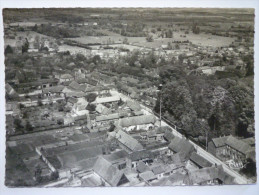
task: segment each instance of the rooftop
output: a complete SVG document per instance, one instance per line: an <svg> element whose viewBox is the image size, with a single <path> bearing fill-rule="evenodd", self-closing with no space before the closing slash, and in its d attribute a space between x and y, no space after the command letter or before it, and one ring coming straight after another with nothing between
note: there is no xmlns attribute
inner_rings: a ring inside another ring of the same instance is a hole
<svg viewBox="0 0 259 195"><path fill-rule="evenodd" d="M139 125L153 123L153 125L156 121L156 117L152 115L144 115L140 116L137 116L133 117L123 118L119 120L119 125L122 127L126 127Z"/></svg>

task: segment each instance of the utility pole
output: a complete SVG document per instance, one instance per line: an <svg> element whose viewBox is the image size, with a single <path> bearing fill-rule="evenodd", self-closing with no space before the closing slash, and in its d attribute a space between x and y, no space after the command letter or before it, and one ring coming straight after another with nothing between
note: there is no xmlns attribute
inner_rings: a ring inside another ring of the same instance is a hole
<svg viewBox="0 0 259 195"><path fill-rule="evenodd" d="M161 127L161 106L162 100L161 93L160 95L160 129Z"/></svg>
<svg viewBox="0 0 259 195"><path fill-rule="evenodd" d="M208 131L206 131L206 151L208 151Z"/></svg>
<svg viewBox="0 0 259 195"><path fill-rule="evenodd" d="M160 103L160 129L161 127L161 118L162 104L162 93L161 95L162 84L160 84L158 88L160 93L159 97Z"/></svg>

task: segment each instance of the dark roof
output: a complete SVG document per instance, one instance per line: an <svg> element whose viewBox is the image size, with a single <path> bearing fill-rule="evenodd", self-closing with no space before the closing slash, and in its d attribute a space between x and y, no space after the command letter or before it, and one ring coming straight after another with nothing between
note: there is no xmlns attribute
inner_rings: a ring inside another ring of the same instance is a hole
<svg viewBox="0 0 259 195"><path fill-rule="evenodd" d="M119 182L123 176L124 175L125 177L124 173L114 166L108 161L101 156L100 156L96 162L93 168L94 171L108 183L112 186L118 186Z"/></svg>
<svg viewBox="0 0 259 195"><path fill-rule="evenodd" d="M43 93L61 93L63 91L64 87L63 85L57 85L59 86L48 87L50 88L45 88L43 89Z"/></svg>
<svg viewBox="0 0 259 195"><path fill-rule="evenodd" d="M120 159L123 159L127 157L128 155L128 153L126 151L122 150L106 155L103 155L103 156L107 161L111 162L111 163Z"/></svg>
<svg viewBox="0 0 259 195"><path fill-rule="evenodd" d="M137 161L145 159L152 159L153 157L153 156L152 152L151 152L147 150L143 150L141 151L135 151L130 154L129 157L132 161Z"/></svg>
<svg viewBox="0 0 259 195"><path fill-rule="evenodd" d="M192 161L199 166L203 168L205 167L209 167L213 165L212 164L201 156L199 155L195 152L194 151L191 155L190 160Z"/></svg>
<svg viewBox="0 0 259 195"><path fill-rule="evenodd" d="M251 150L251 146L250 148L249 144L246 143L241 140L239 140L236 138L232 136L229 136L226 142L226 144L238 151L246 155L249 150Z"/></svg>
<svg viewBox="0 0 259 195"><path fill-rule="evenodd" d="M214 142L215 147L221 147L225 145L226 145L226 141L228 138L228 136L223 136L225 137L220 137L212 139L213 144Z"/></svg>
<svg viewBox="0 0 259 195"><path fill-rule="evenodd" d="M75 104L78 100L77 98L70 97L67 99L67 103L68 102Z"/></svg>
<svg viewBox="0 0 259 195"><path fill-rule="evenodd" d="M169 129L171 130L167 129L164 134L164 138L168 141L170 142L174 137L174 136L171 129Z"/></svg>
<svg viewBox="0 0 259 195"><path fill-rule="evenodd" d="M173 151L177 153L179 152L182 156L182 157L186 158L190 157L191 153L196 150L195 149L194 146L187 140L183 138L182 139L178 137L175 136L171 141L171 142L168 147Z"/></svg>

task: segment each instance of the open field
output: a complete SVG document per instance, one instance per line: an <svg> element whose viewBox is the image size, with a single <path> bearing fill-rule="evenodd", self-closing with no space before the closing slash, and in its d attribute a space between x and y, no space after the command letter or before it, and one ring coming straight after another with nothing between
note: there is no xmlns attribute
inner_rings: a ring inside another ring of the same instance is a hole
<svg viewBox="0 0 259 195"><path fill-rule="evenodd" d="M184 36L184 32L174 32L173 34L173 38L154 38L154 42L147 42L145 37L126 37L122 36L118 35L102 36L97 37L93 36L87 36L76 38L68 38L68 40L72 40L83 44L111 44L122 43L122 41L126 38L127 38L129 44L136 46L151 48L153 49L161 47L163 45L167 45L168 42L181 41L187 41L187 40L197 45L203 46L220 47L224 47L230 45L235 39L230 37L226 37L213 35L204 33L196 34L191 33Z"/></svg>

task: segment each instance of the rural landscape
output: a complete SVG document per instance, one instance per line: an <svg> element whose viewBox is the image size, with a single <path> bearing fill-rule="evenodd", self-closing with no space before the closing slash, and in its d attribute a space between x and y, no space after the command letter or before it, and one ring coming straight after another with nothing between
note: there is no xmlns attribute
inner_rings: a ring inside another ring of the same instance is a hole
<svg viewBox="0 0 259 195"><path fill-rule="evenodd" d="M32 9L3 9L4 26L6 147L5 185L9 187L66 187L70 186L91 187L205 185L251 184L256 182L254 96L254 9L178 8L36 8Z"/></svg>

